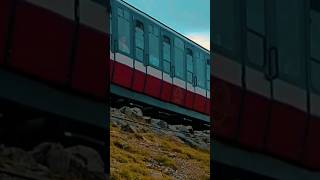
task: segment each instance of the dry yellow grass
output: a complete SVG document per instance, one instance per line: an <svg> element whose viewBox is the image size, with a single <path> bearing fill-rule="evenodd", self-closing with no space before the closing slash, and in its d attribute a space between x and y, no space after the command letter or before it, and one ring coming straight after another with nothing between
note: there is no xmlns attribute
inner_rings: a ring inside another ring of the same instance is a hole
<svg viewBox="0 0 320 180"><path fill-rule="evenodd" d="M173 138L165 136L160 136L151 132L136 134L124 132L115 127L111 127L110 135L111 135L110 151L111 157L111 179L135 179L139 180L176 179L177 174L182 179L195 179L199 180L204 179L209 179L210 169L210 156L209 152L196 149L177 141ZM151 167L150 164L156 164L155 167ZM167 172L163 169L170 169L170 172Z"/></svg>

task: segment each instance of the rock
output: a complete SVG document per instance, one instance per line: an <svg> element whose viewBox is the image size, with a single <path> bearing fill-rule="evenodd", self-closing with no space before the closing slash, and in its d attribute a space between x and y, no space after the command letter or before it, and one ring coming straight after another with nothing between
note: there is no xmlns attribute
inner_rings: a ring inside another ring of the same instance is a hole
<svg viewBox="0 0 320 180"><path fill-rule="evenodd" d="M177 131L184 133L193 133L193 129L192 126L177 125L169 125L168 127L170 130Z"/></svg>
<svg viewBox="0 0 320 180"><path fill-rule="evenodd" d="M31 169L32 167L37 165L37 163L35 159L27 152L21 149L12 147L6 147L8 148L2 147L3 148L1 152L0 153L1 156L8 158L8 159L16 164L22 165Z"/></svg>
<svg viewBox="0 0 320 180"><path fill-rule="evenodd" d="M111 122L116 125L116 126L121 128L122 127L127 125L127 122L123 120L115 118L112 118L111 116Z"/></svg>
<svg viewBox="0 0 320 180"><path fill-rule="evenodd" d="M172 131L177 131L176 126L174 125L168 125L168 129Z"/></svg>
<svg viewBox="0 0 320 180"><path fill-rule="evenodd" d="M187 139L189 138L184 134L179 132L175 132L175 136L182 140L184 142L186 142L186 138Z"/></svg>
<svg viewBox="0 0 320 180"><path fill-rule="evenodd" d="M152 117L151 122L151 124L159 128L168 128L168 124L166 122L159 119L153 119Z"/></svg>
<svg viewBox="0 0 320 180"><path fill-rule="evenodd" d="M151 124L151 118L152 117L144 116L141 118L143 119L145 123Z"/></svg>
<svg viewBox="0 0 320 180"><path fill-rule="evenodd" d="M120 112L124 113L126 115L130 118L142 119L143 115L142 110L140 108L134 107L132 108L125 106L121 108L120 107Z"/></svg>
<svg viewBox="0 0 320 180"><path fill-rule="evenodd" d="M80 167L83 165L86 167L84 168L91 172L98 173L102 173L103 175L104 169L104 165L102 160L98 152L92 148L80 145L72 147L66 149L66 151L70 153L72 156L72 161L76 161L73 163L83 162L79 164L78 167Z"/></svg>
<svg viewBox="0 0 320 180"><path fill-rule="evenodd" d="M126 124L126 125L121 127L121 130L131 133L137 133L138 132L136 128L132 125L128 124Z"/></svg>
<svg viewBox="0 0 320 180"><path fill-rule="evenodd" d="M131 107L132 114L137 117L142 117L143 115L142 110L140 108L134 107L132 109Z"/></svg>
<svg viewBox="0 0 320 180"><path fill-rule="evenodd" d="M46 156L46 164L50 170L56 173L61 174L65 174L69 171L71 156L68 152L65 151L62 145L58 144L52 144L52 145L48 152Z"/></svg>

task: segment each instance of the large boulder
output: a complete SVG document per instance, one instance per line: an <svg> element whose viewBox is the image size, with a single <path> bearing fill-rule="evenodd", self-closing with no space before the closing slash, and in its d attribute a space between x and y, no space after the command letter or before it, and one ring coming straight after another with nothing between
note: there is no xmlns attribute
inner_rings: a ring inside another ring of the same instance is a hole
<svg viewBox="0 0 320 180"><path fill-rule="evenodd" d="M168 123L162 120L158 119L153 119L153 117L150 121L150 124L158 128L164 128L164 129L168 128Z"/></svg>
<svg viewBox="0 0 320 180"><path fill-rule="evenodd" d="M46 166L53 172L60 174L65 174L69 171L71 156L68 152L65 151L63 146L61 144L53 143L43 143L37 146L30 152L31 154L37 162Z"/></svg>
<svg viewBox="0 0 320 180"><path fill-rule="evenodd" d="M190 137L192 133L193 135L193 130L192 126L176 125L169 125L168 128L173 131L176 131L187 134L188 134Z"/></svg>
<svg viewBox="0 0 320 180"><path fill-rule="evenodd" d="M121 108L120 107L120 112L124 113L124 114L128 116L126 117L137 119L142 119L143 115L142 110L140 108L134 107L132 108L125 106Z"/></svg>
<svg viewBox="0 0 320 180"><path fill-rule="evenodd" d="M100 155L97 151L92 148L80 145L76 146L66 148L66 150L70 155L71 153L71 165L70 169L71 173L76 173L79 171L87 172L87 176L91 176L92 179L103 179L104 177L104 163Z"/></svg>

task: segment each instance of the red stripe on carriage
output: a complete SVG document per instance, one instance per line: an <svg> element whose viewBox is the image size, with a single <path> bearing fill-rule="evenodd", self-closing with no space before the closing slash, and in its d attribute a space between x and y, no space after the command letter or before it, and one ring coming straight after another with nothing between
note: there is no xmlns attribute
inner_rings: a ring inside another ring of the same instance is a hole
<svg viewBox="0 0 320 180"><path fill-rule="evenodd" d="M7 38L8 22L11 12L13 1L11 0L1 0L0 3L0 65L2 65L4 61L4 53Z"/></svg>
<svg viewBox="0 0 320 180"><path fill-rule="evenodd" d="M237 124L240 107L241 92L240 88L234 85L228 83L220 79L212 78L213 83L215 84L212 95L213 95L213 99L212 112L215 118L214 125L214 134L225 139L234 139L236 134Z"/></svg>
<svg viewBox="0 0 320 180"><path fill-rule="evenodd" d="M320 133L319 128L320 130L320 118L313 117L311 118L311 122L309 125L309 130L308 134L305 149L306 147L306 150L304 154L304 164L309 167L313 169L320 170L320 158L319 154L320 150L320 145L319 141Z"/></svg>
<svg viewBox="0 0 320 180"><path fill-rule="evenodd" d="M187 91L186 94L185 107L189 108L190 109L194 108L193 107L194 100L194 96L195 96L193 92Z"/></svg>
<svg viewBox="0 0 320 180"><path fill-rule="evenodd" d="M172 103L182 106L184 105L184 102L186 90L180 87L173 85L172 88L172 92L171 99Z"/></svg>
<svg viewBox="0 0 320 180"><path fill-rule="evenodd" d="M145 82L146 76L145 78L145 73L142 72L137 70L134 70L134 75L132 87L133 90L138 92L142 93L144 88Z"/></svg>
<svg viewBox="0 0 320 180"><path fill-rule="evenodd" d="M161 95L161 100L168 102L170 101L172 90L172 85L164 81L162 82Z"/></svg>
<svg viewBox="0 0 320 180"><path fill-rule="evenodd" d="M21 2L17 7L16 20L14 31L12 53L12 66L20 70L29 74L34 75L42 79L60 83L66 82L69 69L69 62L72 38L74 30L74 26L72 22L56 14L44 9L34 6L30 4Z"/></svg>
<svg viewBox="0 0 320 180"><path fill-rule="evenodd" d="M107 58L106 53L105 46L108 41L108 37L107 35L97 31L85 26L81 26L79 32L79 36L78 45L74 67L72 82L72 87L82 92L104 99L106 98L107 77L105 77L109 74L107 71Z"/></svg>
<svg viewBox="0 0 320 180"><path fill-rule="evenodd" d="M194 102L193 106L194 110L198 111L202 113L205 113L206 109L206 99L205 97L198 94L195 94Z"/></svg>
<svg viewBox="0 0 320 180"><path fill-rule="evenodd" d="M268 134L267 146L267 150L279 156L293 160L298 160L298 156L301 150L302 146L302 140L305 134L306 120L306 115L304 112L297 110L297 109L285 104L275 102L273 105L273 109L271 115L271 119L270 126Z"/></svg>
<svg viewBox="0 0 320 180"><path fill-rule="evenodd" d="M263 147L264 140L266 131L268 117L269 111L270 103L269 99L263 97L257 94L249 92L247 92L245 99L244 110L243 117L241 123L240 134L239 141L241 144L249 146L249 147L259 149Z"/></svg>
<svg viewBox="0 0 320 180"><path fill-rule="evenodd" d="M112 82L113 82L118 85L128 88L132 87L131 86L131 82L133 73L133 69L128 66L125 65L117 62L115 60L114 65L114 72Z"/></svg>
<svg viewBox="0 0 320 180"><path fill-rule="evenodd" d="M147 74L146 79L145 91L144 91L146 94L156 98L159 98L160 96L161 84L161 80L157 78L150 75L148 75Z"/></svg>

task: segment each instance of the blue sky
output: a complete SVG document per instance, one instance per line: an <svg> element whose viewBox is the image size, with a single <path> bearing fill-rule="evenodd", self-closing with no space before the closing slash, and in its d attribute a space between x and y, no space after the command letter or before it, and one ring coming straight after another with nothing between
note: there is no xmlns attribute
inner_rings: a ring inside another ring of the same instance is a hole
<svg viewBox="0 0 320 180"><path fill-rule="evenodd" d="M151 16L184 35L193 40L205 48L210 49L210 0L123 0Z"/></svg>

